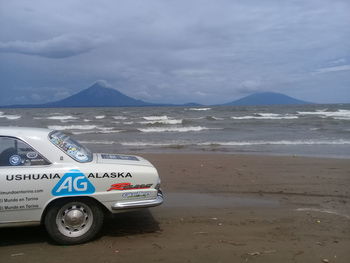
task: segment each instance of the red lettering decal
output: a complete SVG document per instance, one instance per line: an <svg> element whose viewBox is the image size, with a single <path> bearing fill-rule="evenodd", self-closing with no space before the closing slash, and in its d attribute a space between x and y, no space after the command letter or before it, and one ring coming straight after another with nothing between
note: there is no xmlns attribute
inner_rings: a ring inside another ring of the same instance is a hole
<svg viewBox="0 0 350 263"><path fill-rule="evenodd" d="M152 185L153 184L141 185L131 185L131 183L117 183L117 184L110 185L112 186L106 191L117 190L126 190L147 189L151 187Z"/></svg>
<svg viewBox="0 0 350 263"><path fill-rule="evenodd" d="M115 190L125 190L129 185L130 187L131 183L117 183L119 184L115 184L111 185L110 189L106 190L108 191Z"/></svg>

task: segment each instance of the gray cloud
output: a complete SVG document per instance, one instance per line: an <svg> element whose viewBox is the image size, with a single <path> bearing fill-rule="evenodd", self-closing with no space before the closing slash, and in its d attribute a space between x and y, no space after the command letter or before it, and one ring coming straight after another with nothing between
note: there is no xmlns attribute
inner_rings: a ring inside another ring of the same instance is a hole
<svg viewBox="0 0 350 263"><path fill-rule="evenodd" d="M350 65L341 65L339 66L335 66L331 67L323 68L318 69L315 73L318 74L334 72L341 71L350 71Z"/></svg>
<svg viewBox="0 0 350 263"><path fill-rule="evenodd" d="M104 42L104 40L100 38L94 38L86 36L70 35L63 35L52 38L40 41L31 42L27 41L21 41L19 40L7 42L0 42L0 52L6 52L23 54L28 55L32 55L45 57L50 58L65 58L78 55L82 53L86 53L95 48L100 44Z"/></svg>
<svg viewBox="0 0 350 263"><path fill-rule="evenodd" d="M323 102L350 102L350 76L346 67L349 63L350 21L350 2L346 0L296 0L291 1L269 0L234 1L230 0L184 0L172 1L150 0L146 1L138 0L123 1L115 0L72 0L50 1L43 0L23 1L3 1L0 10L0 73L2 82L0 104L11 104L16 96L31 101L31 94L40 94L42 102L48 101L78 92L99 79L106 79L111 86L130 96L156 102L181 103L189 101L212 104L230 101L253 92L266 91L282 92L308 101ZM42 59L42 57L61 59Z"/></svg>

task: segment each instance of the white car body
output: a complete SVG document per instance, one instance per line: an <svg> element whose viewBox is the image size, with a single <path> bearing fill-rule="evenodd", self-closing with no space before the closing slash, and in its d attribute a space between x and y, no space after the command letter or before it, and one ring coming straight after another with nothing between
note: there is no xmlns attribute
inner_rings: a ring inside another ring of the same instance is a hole
<svg viewBox="0 0 350 263"><path fill-rule="evenodd" d="M57 199L92 198L113 214L128 209L156 206L164 201L159 187L160 181L157 171L153 165L142 157L122 155L100 154L94 153L91 161L82 163L75 160L50 141L49 136L54 131L46 129L30 128L0 127L0 138L8 137L17 139L27 144L45 158L48 164L42 165L18 165L0 166L0 227L7 226L38 224L42 222L48 207ZM35 156L35 153L29 152L25 158ZM17 165L16 157L11 156L11 161Z"/></svg>

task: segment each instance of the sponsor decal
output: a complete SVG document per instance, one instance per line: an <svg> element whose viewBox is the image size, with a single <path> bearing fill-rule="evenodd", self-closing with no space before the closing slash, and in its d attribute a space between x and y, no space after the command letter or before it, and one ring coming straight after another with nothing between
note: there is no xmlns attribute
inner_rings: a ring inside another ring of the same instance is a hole
<svg viewBox="0 0 350 263"><path fill-rule="evenodd" d="M22 160L20 156L18 155L12 155L11 157L10 155L9 162L10 164L14 166L17 166L21 164L22 162Z"/></svg>
<svg viewBox="0 0 350 263"><path fill-rule="evenodd" d="M54 175L53 173L47 174L43 173L45 174L20 174L6 175L6 179L7 181L11 181L16 180L14 181L27 180L33 180L54 179L61 179L60 175L56 173ZM87 177L88 178L94 178L98 179L107 178L131 178L133 177L131 173L127 172L112 172L110 173L89 173Z"/></svg>
<svg viewBox="0 0 350 263"><path fill-rule="evenodd" d="M43 159L30 159L30 163L32 164L38 162L36 163L41 163L46 161Z"/></svg>
<svg viewBox="0 0 350 263"><path fill-rule="evenodd" d="M150 188L153 184L143 184L131 185L131 183L116 183L118 184L114 184L106 191L117 190L127 190L142 189L146 189Z"/></svg>
<svg viewBox="0 0 350 263"><path fill-rule="evenodd" d="M40 200L40 195L35 196L34 194L41 192L42 193L45 191L41 189L37 189L39 190L30 190L10 191L4 192L0 191L0 211L7 212L5 211L23 210L38 209L41 207ZM1 196L1 195L5 195L6 196Z"/></svg>
<svg viewBox="0 0 350 263"><path fill-rule="evenodd" d="M45 174L20 174L6 175L6 180L8 181L33 180L54 179L61 179L61 177L58 173L52 174L54 173L47 174L43 173ZM133 177L131 173L127 172L112 172L110 173L89 173L87 177L88 178L94 178L98 179L107 178L131 178ZM31 162L35 161L37 160L31 160L33 161Z"/></svg>
<svg viewBox="0 0 350 263"><path fill-rule="evenodd" d="M139 161L139 159L137 157L133 156L122 155L106 154L101 154L102 159L109 159L124 160Z"/></svg>
<svg viewBox="0 0 350 263"><path fill-rule="evenodd" d="M39 205L33 204L26 204L24 205L10 205L0 206L0 212L4 211L13 210L25 210L38 209L40 208Z"/></svg>
<svg viewBox="0 0 350 263"><path fill-rule="evenodd" d="M62 177L52 190L52 195L56 196L77 195L87 194L91 194L95 192L95 188L85 175L83 173L76 169L72 169Z"/></svg>
<svg viewBox="0 0 350 263"><path fill-rule="evenodd" d="M152 194L149 192L143 192L140 191L136 192L130 192L124 193L123 192L122 197L127 199L132 198L144 198L149 196Z"/></svg>
<svg viewBox="0 0 350 263"><path fill-rule="evenodd" d="M132 178L132 177L131 173L127 172L121 172L115 173L117 172L112 172L110 173L89 173L88 178L94 178L98 179L103 178L128 178L128 177Z"/></svg>
<svg viewBox="0 0 350 263"><path fill-rule="evenodd" d="M28 152L26 155L28 159L36 159L38 157L38 153L36 152Z"/></svg>
<svg viewBox="0 0 350 263"><path fill-rule="evenodd" d="M42 189L38 189L34 190L19 190L13 191L15 190L5 191L7 192L3 191L0 191L0 195L12 195L25 194L42 193L45 191ZM1 198L0 200L1 202Z"/></svg>
<svg viewBox="0 0 350 263"><path fill-rule="evenodd" d="M10 175L6 175L6 179L7 181L11 181L16 180L14 181L29 180L35 180L52 179L60 179L60 175L56 173L57 174L22 174Z"/></svg>

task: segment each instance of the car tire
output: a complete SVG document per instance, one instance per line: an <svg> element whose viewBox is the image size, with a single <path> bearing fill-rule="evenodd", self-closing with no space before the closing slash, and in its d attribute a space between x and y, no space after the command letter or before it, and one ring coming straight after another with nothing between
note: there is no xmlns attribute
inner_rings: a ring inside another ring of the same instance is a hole
<svg viewBox="0 0 350 263"><path fill-rule="evenodd" d="M53 204L48 210L45 217L45 226L49 234L54 241L60 244L65 245L81 244L90 240L93 239L100 230L103 224L104 214L99 204L93 200L85 199L68 199L70 200L59 201Z"/></svg>

